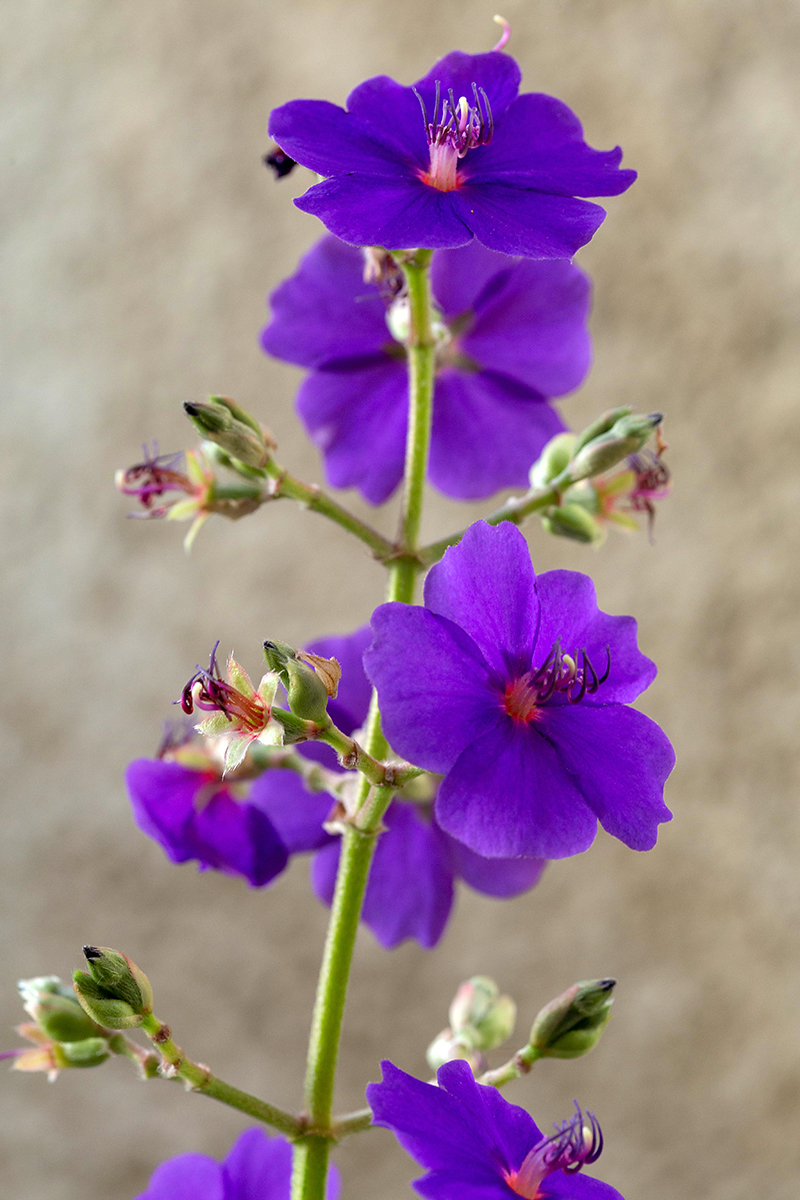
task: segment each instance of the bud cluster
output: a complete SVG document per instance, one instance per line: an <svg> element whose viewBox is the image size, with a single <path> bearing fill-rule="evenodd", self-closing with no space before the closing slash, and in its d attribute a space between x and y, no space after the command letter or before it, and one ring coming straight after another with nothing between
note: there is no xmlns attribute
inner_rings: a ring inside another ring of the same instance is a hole
<svg viewBox="0 0 800 1200"><path fill-rule="evenodd" d="M72 988L56 976L44 976L20 981L18 985L24 1008L32 1020L17 1027L17 1032L33 1045L29 1048L21 1048L0 1056L12 1059L12 1069L27 1072L45 1072L52 1081L61 1070L73 1067L90 1067L100 1065L110 1056L109 1030L90 1017L81 1006Z"/></svg>
<svg viewBox="0 0 800 1200"><path fill-rule="evenodd" d="M605 539L607 524L629 531L639 529L633 513L646 512L651 526L655 513L653 502L669 495L669 472L661 457L666 447L660 436L661 414L634 415L630 408L618 408L604 415L578 435L563 433L552 438L529 473L533 489L556 487L560 501L542 510L542 522L546 532L586 544L600 545ZM657 438L656 454L643 452L645 444L655 431ZM624 461L623 470L611 475L604 474Z"/></svg>
<svg viewBox="0 0 800 1200"><path fill-rule="evenodd" d="M495 1049L512 1035L516 1020L516 1003L507 995L501 995L495 981L485 976L475 976L461 985L452 1002L448 1013L450 1025L437 1036L427 1049L427 1061L432 1070L437 1070L445 1063L454 1059L465 1059L476 1074L485 1068L484 1052Z"/></svg>

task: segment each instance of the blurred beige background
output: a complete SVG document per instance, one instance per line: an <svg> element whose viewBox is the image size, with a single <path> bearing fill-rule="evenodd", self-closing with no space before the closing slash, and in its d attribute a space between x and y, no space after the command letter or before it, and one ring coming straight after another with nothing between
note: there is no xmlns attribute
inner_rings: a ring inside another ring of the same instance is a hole
<svg viewBox="0 0 800 1200"><path fill-rule="evenodd" d="M322 477L290 407L299 372L264 359L256 344L266 295L322 230L290 204L308 177L275 182L261 164L269 108L297 95L342 100L357 81L382 71L410 83L448 49L488 50L498 32L478 0L338 5L327 0L163 0L158 4L27 0L2 10L3 382L6 499L0 1042L13 1047L18 977L72 971L85 941L122 947L146 969L178 1041L225 1077L291 1107L298 1103L306 1032L325 922L300 861L269 890L171 865L133 826L121 780L126 761L154 750L172 699L217 637L255 671L265 635L296 643L361 624L381 597L381 571L337 530L285 503L234 525L211 520L188 559L176 525L132 522L110 483L114 467L137 461L141 441L156 436L164 452L192 444L180 403L218 391L234 396L275 429L284 461L309 480ZM798 253L800 10L792 0L504 0L527 90L553 91L579 112L592 145L622 144L640 179L579 258L595 279L596 365L583 391L562 405L574 424L620 402L664 411L676 492L657 517L656 543L613 536L598 555L529 532L535 564L591 570L604 608L640 618L642 646L662 672L643 705L672 735L680 759L667 796L677 816L651 854L638 855L602 834L589 854L551 867L534 893L507 904L464 892L439 952L408 945L388 955L365 933L360 937L343 1046L339 1104L356 1107L383 1054L417 1074L458 981L481 970L518 998L522 1033L540 1005L575 979L613 973L620 981L615 1018L599 1050L582 1062L549 1062L505 1093L546 1125L569 1114L573 1096L598 1113L608 1141L600 1172L630 1200L796 1200L800 1186L800 970L797 772ZM235 1114L159 1081L141 1085L118 1060L95 1072L66 1072L52 1087L41 1077L0 1074L0 1190L21 1200L126 1200L142 1190L159 1159L188 1150L222 1155L245 1123ZM347 1143L338 1155L352 1200L406 1197L414 1166L382 1131ZM431 495L426 527L432 536L464 521L465 511Z"/></svg>

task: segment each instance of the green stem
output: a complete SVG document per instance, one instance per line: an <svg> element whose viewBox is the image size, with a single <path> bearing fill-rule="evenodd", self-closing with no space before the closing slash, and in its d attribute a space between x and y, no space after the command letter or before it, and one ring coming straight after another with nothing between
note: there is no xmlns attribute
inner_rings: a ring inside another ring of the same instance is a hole
<svg viewBox="0 0 800 1200"><path fill-rule="evenodd" d="M372 1111L369 1107L343 1115L335 1120L331 1129L332 1134L337 1142L348 1136L365 1131L372 1126Z"/></svg>
<svg viewBox="0 0 800 1200"><path fill-rule="evenodd" d="M207 1067L189 1060L172 1038L170 1029L151 1013L143 1019L141 1027L158 1051L163 1061L159 1072L166 1078L178 1078L191 1090L201 1093L237 1109L249 1116L273 1127L290 1137L296 1137L305 1127L299 1118L230 1085L213 1075Z"/></svg>
<svg viewBox="0 0 800 1200"><path fill-rule="evenodd" d="M512 1081L530 1072L533 1066L542 1056L539 1050L531 1045L527 1045L517 1052L510 1061L495 1069L486 1072L477 1079L478 1083L499 1088Z"/></svg>
<svg viewBox="0 0 800 1200"><path fill-rule="evenodd" d="M304 483L292 475L271 458L263 470L273 481L268 499L287 497L296 501L312 511L324 516L358 538L370 548L374 557L380 561L387 562L397 554L397 547L380 533L323 492L318 486Z"/></svg>
<svg viewBox="0 0 800 1200"><path fill-rule="evenodd" d="M343 835L334 899L318 985L308 1053L305 1089L308 1131L297 1139L292 1180L292 1200L324 1200L329 1149L332 1136L331 1119L336 1064L350 967L373 853L382 827L382 820L394 793L394 786L371 785L364 777L355 821ZM412 604L421 561L417 555L430 436L434 373L434 350L429 273L432 251L418 250L403 265L408 287L411 328L408 349L409 379L409 419L399 545L385 560L389 570L387 599ZM385 757L388 747L381 730L377 697L373 694L364 740L364 753L375 760Z"/></svg>
<svg viewBox="0 0 800 1200"><path fill-rule="evenodd" d="M509 498L504 504L493 513L482 519L489 525L498 525L506 520L518 526L534 512L550 505L559 503L564 489L571 481L567 470L546 488L534 489L522 496ZM440 560L448 548L459 543L467 530L461 530L418 550L418 556L425 568L429 567Z"/></svg>

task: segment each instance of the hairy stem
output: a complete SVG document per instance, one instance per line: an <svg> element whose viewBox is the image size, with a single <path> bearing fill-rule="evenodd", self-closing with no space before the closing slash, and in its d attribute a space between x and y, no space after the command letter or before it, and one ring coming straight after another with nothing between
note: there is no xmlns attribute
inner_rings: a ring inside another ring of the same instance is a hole
<svg viewBox="0 0 800 1200"><path fill-rule="evenodd" d="M156 1048L161 1057L159 1072L164 1078L176 1078L182 1080L188 1089L210 1097L235 1108L253 1118L271 1126L290 1137L297 1137L305 1127L299 1118L226 1083L212 1074L208 1067L189 1060L181 1048L173 1041L169 1027L151 1014L144 1018L141 1027Z"/></svg>
<svg viewBox="0 0 800 1200"><path fill-rule="evenodd" d="M376 559L386 563L396 555L397 547L372 527L329 496L317 486L304 483L292 475L271 458L263 470L273 481L268 499L286 497L297 501L312 511L324 516L358 538L369 547Z"/></svg>
<svg viewBox="0 0 800 1200"><path fill-rule="evenodd" d="M343 835L335 893L317 991L308 1053L305 1089L308 1132L297 1139L292 1180L292 1200L324 1200L329 1148L333 1134L331 1118L336 1065L351 960L372 858L384 817L395 788L363 777L356 819ZM409 419L399 543L393 555L385 559L389 570L387 599L412 603L421 563L417 553L430 439L434 373L434 351L429 274L432 251L422 250L408 256L403 268L408 286L411 326L408 348L409 378ZM384 758L388 748L382 733L377 697L373 694L364 740L364 753L375 760Z"/></svg>

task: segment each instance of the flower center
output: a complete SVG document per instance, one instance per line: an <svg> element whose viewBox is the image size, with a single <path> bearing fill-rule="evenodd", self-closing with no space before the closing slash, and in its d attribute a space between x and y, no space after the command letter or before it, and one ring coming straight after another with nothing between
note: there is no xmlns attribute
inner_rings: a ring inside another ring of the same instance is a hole
<svg viewBox="0 0 800 1200"><path fill-rule="evenodd" d="M220 712L231 721L253 730L262 730L265 726L268 715L266 706L258 695L249 696L235 688L222 677L216 661L217 642L212 650L208 669L199 668L183 689L180 702L182 709L188 715L196 709L212 712Z"/></svg>
<svg viewBox="0 0 800 1200"><path fill-rule="evenodd" d="M570 1174L578 1172L587 1163L592 1163L599 1158L603 1147L603 1138L599 1124L592 1113L584 1114L576 1102L576 1115L559 1127L556 1134L537 1143L524 1159L518 1171L504 1172L504 1178L513 1192L527 1200L537 1200L541 1195L539 1186L546 1177L557 1171L562 1170Z"/></svg>
<svg viewBox="0 0 800 1200"><path fill-rule="evenodd" d="M490 104L485 91L472 83L474 102L471 106L464 95L456 102L453 90L449 89L447 98L441 99L441 84L437 80L432 120L429 120L425 104L420 94L414 90L421 107L430 156L430 170L419 174L423 182L442 191L452 191L458 187L457 162L470 150L490 142L493 135L493 121Z"/></svg>
<svg viewBox="0 0 800 1200"><path fill-rule="evenodd" d="M579 703L587 694L594 695L609 677L611 665L610 647L606 647L607 663L603 676L598 676L585 648L575 652L573 656L561 652L560 638L554 643L548 656L538 669L529 671L512 681L506 686L504 698L505 710L513 720L523 723L528 723L536 719L539 708L545 705L556 693L563 693L570 704Z"/></svg>

